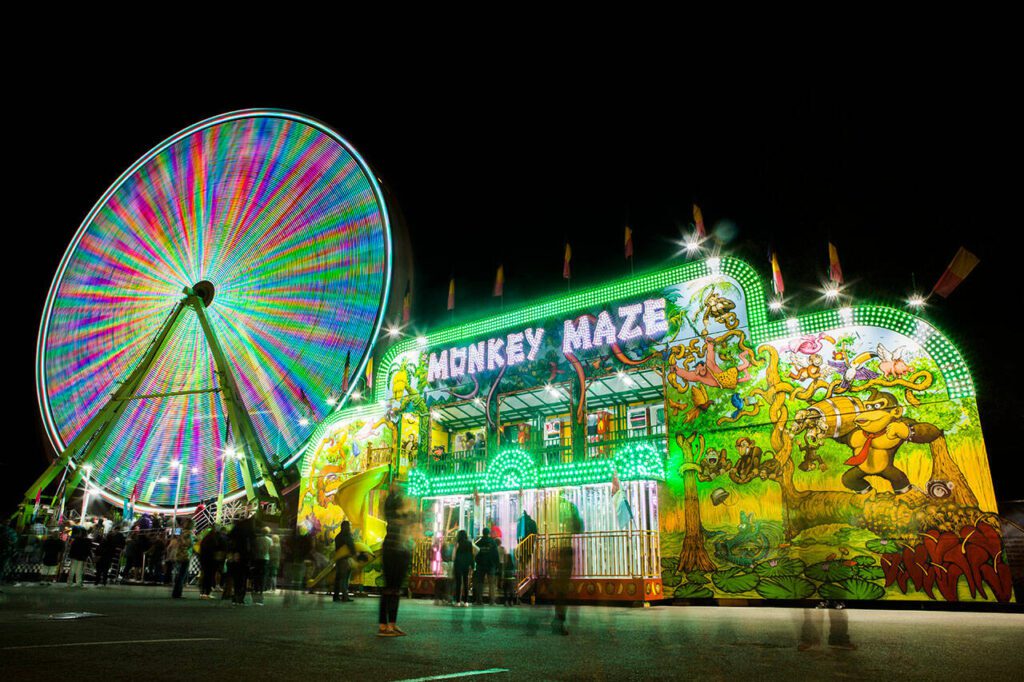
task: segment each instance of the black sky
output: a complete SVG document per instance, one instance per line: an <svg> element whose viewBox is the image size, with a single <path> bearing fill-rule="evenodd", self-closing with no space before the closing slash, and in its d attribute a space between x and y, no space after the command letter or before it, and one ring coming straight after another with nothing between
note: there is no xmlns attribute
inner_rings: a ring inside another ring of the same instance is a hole
<svg viewBox="0 0 1024 682"><path fill-rule="evenodd" d="M973 73L896 74L891 78L725 79L699 86L673 74L643 77L557 70L477 76L434 73L393 73L379 85L330 83L309 87L256 78L195 90L181 81L174 97L141 81L119 84L117 98L74 77L20 80L13 94L32 111L26 127L8 136L8 201L14 209L10 258L21 264L9 302L9 361L13 368L8 446L0 457L0 509L10 508L46 463L46 444L35 399L33 361L38 323L52 275L73 233L96 199L121 172L156 143L193 122L229 110L261 106L296 110L326 122L351 141L390 187L409 223L416 268L414 319L420 324L444 322L448 277L457 277L457 320L497 309L490 292L497 264L506 265L506 308L564 289L561 271L563 242L573 243L574 284L584 287L629 272L621 253L623 224L633 227L638 271L670 263L693 201L700 203L709 226L729 220L738 232L725 251L746 258L767 277L767 244L777 247L792 303L799 312L815 309L816 287L825 272L827 239L837 244L853 298L901 305L915 275L921 289L929 289L962 243L979 256L982 263L948 301L935 301L926 316L960 345L975 373L981 416L999 500L1024 497L1016 432L1024 411L1016 381L1012 330L1020 303L1016 227L1004 210L1016 180L1006 169L1017 136L1011 134L1010 96L996 79Z"/></svg>

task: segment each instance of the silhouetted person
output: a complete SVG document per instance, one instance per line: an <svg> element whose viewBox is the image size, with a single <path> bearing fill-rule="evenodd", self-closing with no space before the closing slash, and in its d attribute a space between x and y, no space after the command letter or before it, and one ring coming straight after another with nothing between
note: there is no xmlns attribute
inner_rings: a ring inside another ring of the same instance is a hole
<svg viewBox="0 0 1024 682"><path fill-rule="evenodd" d="M211 528L209 532L204 536L200 542L201 588L201 599L210 599L217 575L223 569L225 545L224 538L219 528Z"/></svg>
<svg viewBox="0 0 1024 682"><path fill-rule="evenodd" d="M95 581L96 585L107 585L111 566L115 556L124 545L124 538L119 530L115 529L105 535L100 543L97 555L96 574Z"/></svg>
<svg viewBox="0 0 1024 682"><path fill-rule="evenodd" d="M253 570L252 574L253 594L253 601L258 605L263 605L265 588L268 576L268 567L272 544L270 527L264 527L254 540L254 557L252 562Z"/></svg>
<svg viewBox="0 0 1024 682"><path fill-rule="evenodd" d="M553 633L564 635L569 634L565 624L567 616L567 608L573 570L574 556L572 541L573 536L583 532L583 525L578 510L574 504L568 501L561 511L564 517L562 522L570 537L562 539L557 549L557 563L554 583L555 601L555 617L552 623Z"/></svg>
<svg viewBox="0 0 1024 682"><path fill-rule="evenodd" d="M347 602L352 601L348 595L348 587L352 569L352 561L356 555L356 548L350 522L346 520L342 522L334 541L335 551L334 555L335 573L333 596L333 602Z"/></svg>
<svg viewBox="0 0 1024 682"><path fill-rule="evenodd" d="M458 530L454 554L453 569L455 585L453 598L455 606L468 606L469 592L469 573L472 567L474 558L474 545L469 539L465 530Z"/></svg>
<svg viewBox="0 0 1024 682"><path fill-rule="evenodd" d="M407 634L396 625L402 583L411 565L411 553L409 531L415 517L410 503L402 493L398 481L393 479L384 507L387 529L382 552L382 564L385 583L379 605L379 625L378 636L386 637L401 636Z"/></svg>
<svg viewBox="0 0 1024 682"><path fill-rule="evenodd" d="M236 522L228 534L229 544L229 569L232 577L233 589L233 604L244 605L249 573L249 566L253 556L255 534L253 520L249 517Z"/></svg>
<svg viewBox="0 0 1024 682"><path fill-rule="evenodd" d="M42 544L42 562L43 566L41 575L49 581L53 581L57 574L61 557L65 549L65 543L61 540L57 531L52 531ZM97 584L99 581L99 574L97 574Z"/></svg>
<svg viewBox="0 0 1024 682"><path fill-rule="evenodd" d="M494 605L496 574L499 562L498 552L495 542L490 536L490 529L484 526L481 537L475 543L478 549L474 574L474 603L480 606L483 602L483 589L486 582L488 593L488 603Z"/></svg>
<svg viewBox="0 0 1024 682"><path fill-rule="evenodd" d="M73 539L69 551L69 555L71 562L68 580L68 586L84 587L84 570L85 564L92 555L93 547L92 541L81 527L77 527L72 531Z"/></svg>

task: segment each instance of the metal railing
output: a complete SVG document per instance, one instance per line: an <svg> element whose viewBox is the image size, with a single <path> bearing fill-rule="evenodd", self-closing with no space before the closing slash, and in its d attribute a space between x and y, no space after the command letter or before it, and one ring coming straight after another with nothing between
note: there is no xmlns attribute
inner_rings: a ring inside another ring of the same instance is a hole
<svg viewBox="0 0 1024 682"><path fill-rule="evenodd" d="M524 539L515 549L518 583L522 585L531 580L554 575L564 550L571 550L573 561L571 577L586 578L654 578L660 576L660 545L658 532L650 530L625 530L621 531L602 531L573 534L564 533L531 535Z"/></svg>

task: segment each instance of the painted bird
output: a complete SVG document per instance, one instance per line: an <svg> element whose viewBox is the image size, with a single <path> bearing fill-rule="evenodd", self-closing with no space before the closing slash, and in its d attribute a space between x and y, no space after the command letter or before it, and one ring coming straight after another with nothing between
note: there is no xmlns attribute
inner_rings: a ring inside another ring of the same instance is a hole
<svg viewBox="0 0 1024 682"><path fill-rule="evenodd" d="M853 381L866 381L879 377L878 373L863 366L869 360L877 357L876 353L869 351L862 352L851 360L845 350L837 350L833 352L833 358L828 364L836 370L843 378L840 388L849 389Z"/></svg>

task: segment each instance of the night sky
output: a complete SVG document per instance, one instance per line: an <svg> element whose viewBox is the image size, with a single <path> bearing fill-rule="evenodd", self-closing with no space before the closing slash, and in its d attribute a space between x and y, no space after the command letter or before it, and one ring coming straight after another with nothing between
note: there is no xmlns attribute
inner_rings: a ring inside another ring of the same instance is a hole
<svg viewBox="0 0 1024 682"><path fill-rule="evenodd" d="M136 83L131 96L115 97L74 80L19 83L14 94L32 108L27 126L8 135L8 206L14 209L8 259L29 265L8 282L8 360L14 370L8 386L8 443L0 456L0 509L11 509L46 464L48 448L36 402L33 369L37 328L51 279L70 238L95 201L126 167L160 141L191 123L225 111L253 107L289 108L320 119L349 139L390 188L408 223L415 262L413 322L422 327L449 321L445 307L449 275L456 276L456 321L498 309L490 294L497 265L506 266L505 309L565 289L561 269L564 240L572 243L574 287L597 284L630 271L622 253L623 225L633 227L637 272L679 261L678 240L691 219L691 202L700 203L708 226L736 234L722 252L746 258L768 278L768 244L778 249L791 311L808 312L824 305L816 290L826 273L828 239L837 245L853 300L902 305L915 276L920 290L928 292L961 244L980 256L981 264L949 300L933 299L925 315L959 344L975 374L983 428L999 500L1024 498L1016 430L1024 414L1010 332L1022 296L1013 276L1021 262L1002 205L1012 189L1002 164L1009 118L1001 92L983 80L897 79L885 86L872 79L742 83L724 80L713 86L552 70L541 75L492 74L487 79L425 73L392 74L379 89L336 85L288 88L271 78L199 93L182 85L176 98Z"/></svg>

